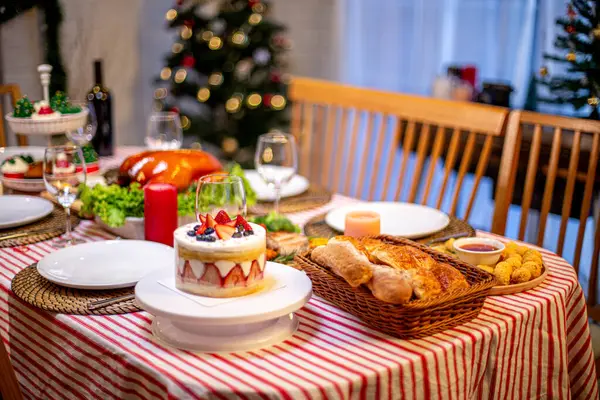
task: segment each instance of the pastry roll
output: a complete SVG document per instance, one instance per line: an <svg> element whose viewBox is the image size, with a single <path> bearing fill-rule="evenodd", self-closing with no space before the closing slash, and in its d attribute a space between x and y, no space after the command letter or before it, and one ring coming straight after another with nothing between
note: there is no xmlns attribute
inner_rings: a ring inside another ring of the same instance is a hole
<svg viewBox="0 0 600 400"><path fill-rule="evenodd" d="M317 263L327 266L335 273L346 280L352 287L357 287L370 281L372 277L372 271L371 264L365 254L357 249L351 242L330 240L326 246L319 246L312 251L311 256Z"/></svg>
<svg viewBox="0 0 600 400"><path fill-rule="evenodd" d="M431 272L432 272L439 282L441 286L441 290L444 292L468 288L469 285L465 278L460 271L450 265L443 263L438 262L431 268Z"/></svg>
<svg viewBox="0 0 600 400"><path fill-rule="evenodd" d="M386 266L371 264L372 274L372 278L366 285L371 291L374 297L385 302L395 304L403 304L409 301L412 295L412 289L409 274L405 271L397 270Z"/></svg>

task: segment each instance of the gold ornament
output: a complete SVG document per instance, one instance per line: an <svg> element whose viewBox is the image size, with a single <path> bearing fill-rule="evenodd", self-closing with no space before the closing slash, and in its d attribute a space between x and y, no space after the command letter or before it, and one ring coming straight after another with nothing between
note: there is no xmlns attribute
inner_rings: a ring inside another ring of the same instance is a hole
<svg viewBox="0 0 600 400"><path fill-rule="evenodd" d="M212 50L217 50L221 48L222 46L222 40L218 37L212 37L209 42L209 48Z"/></svg>
<svg viewBox="0 0 600 400"><path fill-rule="evenodd" d="M245 44L247 40L247 36L244 32L238 31L236 31L233 35L231 40L233 41L231 42L237 45L240 46Z"/></svg>
<svg viewBox="0 0 600 400"><path fill-rule="evenodd" d="M248 20L249 24L252 25L256 25L260 23L262 19L262 15L261 15L257 13L252 13L254 14L251 14Z"/></svg>
<svg viewBox="0 0 600 400"><path fill-rule="evenodd" d="M205 102L209 99L210 95L210 91L208 88L204 87L203 86L197 93L197 99L201 102Z"/></svg>
<svg viewBox="0 0 600 400"><path fill-rule="evenodd" d="M541 67L539 72L540 74L540 76L544 77L548 75L548 68L546 66L542 66L544 67Z"/></svg>
<svg viewBox="0 0 600 400"><path fill-rule="evenodd" d="M171 76L172 71L171 70L169 67L165 67L161 70L160 75L161 79L166 80L168 80Z"/></svg>
<svg viewBox="0 0 600 400"><path fill-rule="evenodd" d="M185 40L190 39L193 33L192 29L191 28L187 26L183 26L181 32L181 38Z"/></svg>
<svg viewBox="0 0 600 400"><path fill-rule="evenodd" d="M600 39L600 23L596 28L592 30L592 32L593 36L597 39Z"/></svg>
<svg viewBox="0 0 600 400"><path fill-rule="evenodd" d="M285 98L281 95L276 95L272 97L271 102L271 107L276 110L280 110L284 108L286 104L286 102Z"/></svg>
<svg viewBox="0 0 600 400"><path fill-rule="evenodd" d="M588 99L587 101L590 106L598 106L600 102L599 101L598 97L594 96L593 96L589 98Z"/></svg>
<svg viewBox="0 0 600 400"><path fill-rule="evenodd" d="M177 83L181 83L185 80L187 76L187 72L185 69L181 68L182 69L177 70L175 74L174 81Z"/></svg>
<svg viewBox="0 0 600 400"><path fill-rule="evenodd" d="M241 104L241 100L238 96L234 96L227 100L226 104L225 105L226 111L230 113L234 113L240 110Z"/></svg>
<svg viewBox="0 0 600 400"><path fill-rule="evenodd" d="M186 130L191 126L191 122L189 118L186 116L181 114L180 119L182 129Z"/></svg>
<svg viewBox="0 0 600 400"><path fill-rule="evenodd" d="M569 52L566 57L567 60L572 62L576 60L576 54L572 52Z"/></svg>
<svg viewBox="0 0 600 400"><path fill-rule="evenodd" d="M173 21L177 16L177 12L175 9L171 9L167 11L166 15L166 19L169 21Z"/></svg>
<svg viewBox="0 0 600 400"><path fill-rule="evenodd" d="M222 84L224 79L222 74L219 72L215 72L210 75L208 79L208 83L213 86L218 86Z"/></svg>
<svg viewBox="0 0 600 400"><path fill-rule="evenodd" d="M212 31L205 31L203 32L202 32L201 36L204 41L208 41L212 39L213 37L214 36Z"/></svg>
<svg viewBox="0 0 600 400"><path fill-rule="evenodd" d="M252 7L252 11L255 13L257 13L261 14L265 12L266 10L266 9L265 5L261 3L257 3Z"/></svg>
<svg viewBox="0 0 600 400"><path fill-rule="evenodd" d="M177 42L172 45L172 52L176 54L180 53L183 49L183 44Z"/></svg>
<svg viewBox="0 0 600 400"><path fill-rule="evenodd" d="M228 138L223 139L221 147L222 147L223 152L227 154L231 154L236 152L239 146L237 139L230 137L226 137Z"/></svg>
<svg viewBox="0 0 600 400"><path fill-rule="evenodd" d="M154 98L157 99L164 99L167 95L167 89L165 88L157 88L154 93Z"/></svg>
<svg viewBox="0 0 600 400"><path fill-rule="evenodd" d="M262 98L259 94L255 93L249 95L246 101L248 108L253 109L259 106L262 100Z"/></svg>

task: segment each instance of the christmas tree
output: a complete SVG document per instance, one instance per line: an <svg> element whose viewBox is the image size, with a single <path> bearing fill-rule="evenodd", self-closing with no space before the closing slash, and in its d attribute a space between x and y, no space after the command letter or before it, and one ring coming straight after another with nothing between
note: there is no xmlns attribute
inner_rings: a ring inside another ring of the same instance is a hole
<svg viewBox="0 0 600 400"><path fill-rule="evenodd" d="M566 65L566 74L554 76L549 72L549 68L545 66L540 69L540 83L548 88L552 96L545 98L539 97L539 101L558 104L571 104L577 111L589 104L591 108L590 118L600 119L599 109L598 111L600 92L600 1L592 0L572 0L567 6L567 17L559 18L556 22L564 32L558 35L555 42L555 47L563 52L558 55L543 55L546 60Z"/></svg>
<svg viewBox="0 0 600 400"><path fill-rule="evenodd" d="M166 66L161 70L155 95L157 110L179 112L185 134L196 135L201 141L212 143L220 147L225 155L234 156L239 148L249 148L254 146L259 135L274 129L286 129L288 122L286 87L289 75L283 72L287 65L286 51L291 47L291 41L284 36L285 28L269 19L269 2L257 0L179 0L176 6L167 12L166 17L170 27L178 31L178 37L166 59Z"/></svg>

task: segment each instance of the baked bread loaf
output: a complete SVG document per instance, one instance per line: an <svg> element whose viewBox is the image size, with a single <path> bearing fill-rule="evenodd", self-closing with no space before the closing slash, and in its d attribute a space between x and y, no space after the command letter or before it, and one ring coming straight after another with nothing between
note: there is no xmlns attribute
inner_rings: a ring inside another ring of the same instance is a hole
<svg viewBox="0 0 600 400"><path fill-rule="evenodd" d="M335 273L346 280L352 287L357 287L370 281L372 277L372 267L370 262L366 255L359 251L351 242L342 240L332 240L325 246L319 246L312 251L311 256L316 262L329 268Z"/></svg>
<svg viewBox="0 0 600 400"><path fill-rule="evenodd" d="M168 183L176 186L180 191L187 188L200 177L221 171L222 167L218 160L210 154L200 150L180 149L176 150L145 151L126 158L121 165L119 171L119 183L125 185L135 181L143 185L150 183Z"/></svg>
<svg viewBox="0 0 600 400"><path fill-rule="evenodd" d="M408 302L412 295L411 279L407 272L394 269L384 266L375 264L371 264L372 278L366 285L371 291L374 297L385 302L395 304L403 304Z"/></svg>
<svg viewBox="0 0 600 400"><path fill-rule="evenodd" d="M419 299L429 299L437 297L442 293L470 287L467 280L458 270L450 265L438 262L424 252L412 246L399 246L391 244L372 238L362 238L358 239L345 236L338 236L329 240L328 245L316 247L312 253L313 260L329 268L348 282L353 288L365 283L376 298L389 303L402 304L410 300L412 294Z"/></svg>
<svg viewBox="0 0 600 400"><path fill-rule="evenodd" d="M282 255L286 255L303 252L308 249L309 243L308 238L300 233L284 232L268 232L266 238L267 247Z"/></svg>

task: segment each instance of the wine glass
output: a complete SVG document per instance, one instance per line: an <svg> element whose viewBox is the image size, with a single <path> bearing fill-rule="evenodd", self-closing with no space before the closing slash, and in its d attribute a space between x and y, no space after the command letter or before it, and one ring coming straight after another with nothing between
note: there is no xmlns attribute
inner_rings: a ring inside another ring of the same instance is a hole
<svg viewBox="0 0 600 400"><path fill-rule="evenodd" d="M145 141L147 146L151 149L158 150L163 150L176 149L180 148L183 140L182 128L179 115L174 112L157 112L151 115L149 119Z"/></svg>
<svg viewBox="0 0 600 400"><path fill-rule="evenodd" d="M297 152L295 139L292 135L278 132L271 132L260 136L258 140L255 156L255 166L259 174L268 186L274 189L275 195L274 210L278 214L282 187L290 181L297 171Z"/></svg>
<svg viewBox="0 0 600 400"><path fill-rule="evenodd" d="M71 103L82 108L82 109L87 108L88 111L85 123L82 127L72 130L67 131L66 134L67 138L74 143L79 146L83 146L91 141L95 135L98 127L97 119L94 108L91 102L85 101L75 101Z"/></svg>
<svg viewBox="0 0 600 400"><path fill-rule="evenodd" d="M246 197L243 183L240 177L224 174L213 174L201 177L198 181L196 192L196 214L198 221L200 213L208 213L214 216L221 210L225 210L232 219L237 215L246 216Z"/></svg>
<svg viewBox="0 0 600 400"><path fill-rule="evenodd" d="M64 237L54 242L55 247L66 247L85 242L82 240L72 237L71 230L70 208L77 197L79 185L86 182L86 171L84 158L81 148L77 146L67 145L63 146L49 147L45 149L43 165L43 178L45 186L49 193L55 197L60 205L63 206L66 214L66 229ZM78 159L82 165L82 170L78 172L76 166L76 159Z"/></svg>

